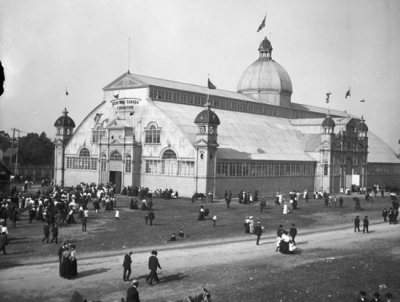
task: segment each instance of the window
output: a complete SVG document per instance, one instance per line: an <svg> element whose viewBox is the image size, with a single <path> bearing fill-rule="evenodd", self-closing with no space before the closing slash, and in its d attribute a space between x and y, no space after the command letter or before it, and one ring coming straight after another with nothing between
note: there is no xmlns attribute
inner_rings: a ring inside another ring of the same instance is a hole
<svg viewBox="0 0 400 302"><path fill-rule="evenodd" d="M150 125L150 127L146 130L145 131L145 143L148 144L160 144L160 134L161 130L156 128L156 126L154 125Z"/></svg>
<svg viewBox="0 0 400 302"><path fill-rule="evenodd" d="M110 158L111 161L122 161L122 157L121 155L118 151L114 151L111 155Z"/></svg>
<svg viewBox="0 0 400 302"><path fill-rule="evenodd" d="M177 158L176 153L172 150L170 149L168 149L164 151L162 158L163 160L168 159L166 160L170 159L174 159L176 160Z"/></svg>
<svg viewBox="0 0 400 302"><path fill-rule="evenodd" d="M93 143L97 143L101 142L101 138L103 138L107 136L106 130L102 129L101 125L98 125L92 132L92 141Z"/></svg>
<svg viewBox="0 0 400 302"><path fill-rule="evenodd" d="M80 151L79 156L82 157L90 157L90 153L88 149L86 148L82 148Z"/></svg>
<svg viewBox="0 0 400 302"><path fill-rule="evenodd" d="M127 173L131 173L132 163L131 155L126 155L125 160L125 172Z"/></svg>
<svg viewBox="0 0 400 302"><path fill-rule="evenodd" d="M106 171L106 167L107 159L105 154L104 153L101 157L101 161L100 165L101 171Z"/></svg>

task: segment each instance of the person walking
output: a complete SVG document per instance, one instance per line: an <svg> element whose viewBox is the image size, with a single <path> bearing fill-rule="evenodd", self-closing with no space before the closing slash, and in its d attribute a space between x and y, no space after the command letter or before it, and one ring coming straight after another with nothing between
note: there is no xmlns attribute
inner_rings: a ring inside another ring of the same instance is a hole
<svg viewBox="0 0 400 302"><path fill-rule="evenodd" d="M356 217L354 221L354 231L355 233L357 229L359 233L360 231L360 221L359 216L356 216Z"/></svg>
<svg viewBox="0 0 400 302"><path fill-rule="evenodd" d="M132 282L132 286L127 290L127 295L125 301L126 302L140 302L139 295L137 288L139 286L138 284L138 280L134 279Z"/></svg>
<svg viewBox="0 0 400 302"><path fill-rule="evenodd" d="M129 281L129 278L131 274L131 262L132 264L131 256L133 252L131 250L129 253L125 254L124 258L123 267L123 281Z"/></svg>
<svg viewBox="0 0 400 302"><path fill-rule="evenodd" d="M289 234L292 238L294 245L296 245L295 238L297 234L297 230L294 223L293 225L292 223L292 226L290 230L289 229Z"/></svg>
<svg viewBox="0 0 400 302"><path fill-rule="evenodd" d="M274 252L278 252L280 248L280 242L282 238L282 236L284 229L283 231L283 227L284 226L280 225L277 231L277 237L276 241L277 239L276 251Z"/></svg>
<svg viewBox="0 0 400 302"><path fill-rule="evenodd" d="M365 216L364 220L363 221L363 233L365 233L365 230L368 234L369 232L369 228L368 230L369 224L368 216Z"/></svg>
<svg viewBox="0 0 400 302"><path fill-rule="evenodd" d="M262 200L259 205L260 207L260 213L263 213L263 210L266 206L266 201L264 200Z"/></svg>
<svg viewBox="0 0 400 302"><path fill-rule="evenodd" d="M149 275L146 279L149 285L152 285L153 280L159 283L159 279L157 273L157 268L158 268L162 269L159 262L158 257L157 259L158 252L153 250L151 253L151 255L149 258L148 266L150 271Z"/></svg>
<svg viewBox="0 0 400 302"><path fill-rule="evenodd" d="M386 208L384 208L382 212L382 217L383 215L384 222L388 222L387 221L388 212Z"/></svg>
<svg viewBox="0 0 400 302"><path fill-rule="evenodd" d="M3 251L3 254L6 255L7 255L6 248L7 242L7 238L5 232L2 232L0 236L0 251Z"/></svg>
<svg viewBox="0 0 400 302"><path fill-rule="evenodd" d="M55 222L51 229L52 237L52 241L51 239L50 244L51 242L52 244L55 239L55 244L58 244L58 229L57 222Z"/></svg>
<svg viewBox="0 0 400 302"><path fill-rule="evenodd" d="M150 221L150 225L151 227L154 219L155 219L155 215L153 211L151 209L149 213L148 212L149 223Z"/></svg>
<svg viewBox="0 0 400 302"><path fill-rule="evenodd" d="M257 221L257 224L254 230L254 232L257 237L256 245L259 245L259 241L262 234L262 228L259 221L258 223Z"/></svg>
<svg viewBox="0 0 400 302"><path fill-rule="evenodd" d="M215 228L217 220L217 216L215 214L213 217L213 225Z"/></svg>
<svg viewBox="0 0 400 302"><path fill-rule="evenodd" d="M339 206L342 207L343 207L343 199L341 195L339 198Z"/></svg>
<svg viewBox="0 0 400 302"><path fill-rule="evenodd" d="M43 238L42 242L43 244L46 239L48 241L46 242L48 245L49 241L50 231L50 227L48 223L45 223L44 227L43 225L43 232L45 237Z"/></svg>

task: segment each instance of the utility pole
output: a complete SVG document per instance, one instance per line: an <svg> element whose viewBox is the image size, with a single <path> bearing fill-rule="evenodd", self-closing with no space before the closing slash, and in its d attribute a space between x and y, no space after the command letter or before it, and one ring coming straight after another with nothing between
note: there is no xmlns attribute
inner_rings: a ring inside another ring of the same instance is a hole
<svg viewBox="0 0 400 302"><path fill-rule="evenodd" d="M21 131L17 130L18 132L17 143L17 147L16 158L15 169L14 174L17 175L17 172L18 158L19 142L19 138L20 132Z"/></svg>
<svg viewBox="0 0 400 302"><path fill-rule="evenodd" d="M9 169L12 170L12 161L14 146L15 130L17 129L13 128L12 131L13 129L12 145L10 158L9 163Z"/></svg>

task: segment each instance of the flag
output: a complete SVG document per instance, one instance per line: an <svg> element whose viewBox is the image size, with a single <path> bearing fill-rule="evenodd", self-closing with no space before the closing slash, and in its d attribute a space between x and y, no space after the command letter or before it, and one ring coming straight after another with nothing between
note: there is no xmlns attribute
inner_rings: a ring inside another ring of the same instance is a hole
<svg viewBox="0 0 400 302"><path fill-rule="evenodd" d="M70 95L69 94L67 90L67 87L66 89L66 96Z"/></svg>
<svg viewBox="0 0 400 302"><path fill-rule="evenodd" d="M130 112L130 116L134 115L134 112Z"/></svg>
<svg viewBox="0 0 400 302"><path fill-rule="evenodd" d="M115 92L114 91L113 95L117 100L119 96L119 91Z"/></svg>
<svg viewBox="0 0 400 302"><path fill-rule="evenodd" d="M265 16L262 22L258 28L257 32L261 31L265 26L265 24L266 16Z"/></svg>
<svg viewBox="0 0 400 302"><path fill-rule="evenodd" d="M329 99L331 94L333 93L329 92L327 93L326 94L327 98L326 99L326 103L329 103Z"/></svg>
<svg viewBox="0 0 400 302"><path fill-rule="evenodd" d="M349 98L351 96L351 92L350 87L345 96L346 100L348 96Z"/></svg>
<svg viewBox="0 0 400 302"><path fill-rule="evenodd" d="M365 100L363 99L361 100L359 101L361 102L365 102Z"/></svg>
<svg viewBox="0 0 400 302"><path fill-rule="evenodd" d="M211 89L216 89L217 88L210 80L209 78L208 81L208 88Z"/></svg>

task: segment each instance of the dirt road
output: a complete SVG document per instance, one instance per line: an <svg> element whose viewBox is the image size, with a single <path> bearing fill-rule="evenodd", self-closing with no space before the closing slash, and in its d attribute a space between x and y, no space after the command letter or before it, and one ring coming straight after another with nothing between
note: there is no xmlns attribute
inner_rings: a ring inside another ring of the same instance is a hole
<svg viewBox="0 0 400 302"><path fill-rule="evenodd" d="M271 231L261 237L260 246L255 245L255 236L250 235L228 240L213 241L198 243L188 243L165 247L156 247L133 249L132 278L138 278L141 301L161 301L178 297L183 298L196 291L200 288L196 274L200 270L215 274L214 266L218 265L237 266L239 271L249 258L267 260L275 265L287 265L300 264L316 260L306 256L308 252L317 249L322 249L326 252L334 251L337 256L341 249L359 249L362 244L376 240L398 237L400 227L379 222L371 222L369 234L354 233L352 225L342 225L332 230L300 230L297 238L298 248L302 251L301 255L284 255L275 252L275 232ZM122 281L122 263L124 254L129 251L129 247L118 252L101 252L93 254L77 254L79 275L74 280L66 280L59 277L58 272L59 268L57 259L50 259L44 264L42 259L25 261L23 259L13 267L0 271L0 283L1 301L50 301L61 302L68 301L76 289L89 300L118 301L125 295L130 283ZM158 250L158 257L163 268L160 272L161 283L150 287L144 280L148 273L147 262L152 249ZM200 281L212 292L216 285L211 278L204 278ZM7 256L0 255L0 261L7 261ZM213 301L224 301L222 297L214 297ZM393 253L400 253L400 249L394 249ZM290 257L290 261L281 261Z"/></svg>

